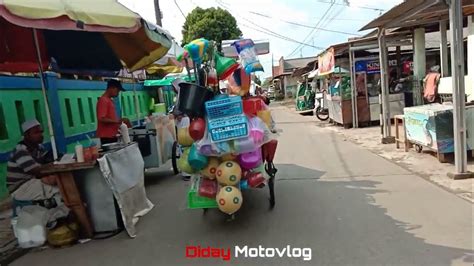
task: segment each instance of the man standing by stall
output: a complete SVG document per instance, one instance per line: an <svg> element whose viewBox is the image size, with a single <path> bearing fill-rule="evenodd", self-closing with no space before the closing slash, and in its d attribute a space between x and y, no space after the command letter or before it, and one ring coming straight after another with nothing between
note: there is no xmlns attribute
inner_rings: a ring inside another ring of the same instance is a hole
<svg viewBox="0 0 474 266"><path fill-rule="evenodd" d="M125 91L120 81L114 79L110 79L107 83L107 87L104 93L99 99L97 103L96 109L97 113L97 127L96 136L101 139L101 144L104 144L117 142L117 134L120 126L124 121L129 127L129 121L126 119L119 119L114 102L112 98L117 97L121 91Z"/></svg>

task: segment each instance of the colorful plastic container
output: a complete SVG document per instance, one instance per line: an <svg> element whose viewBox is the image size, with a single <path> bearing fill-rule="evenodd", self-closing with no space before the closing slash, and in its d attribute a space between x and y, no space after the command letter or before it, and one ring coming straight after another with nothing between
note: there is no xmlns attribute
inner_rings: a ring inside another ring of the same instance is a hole
<svg viewBox="0 0 474 266"><path fill-rule="evenodd" d="M200 196L198 194L199 183L199 179L195 179L188 192L187 199L187 204L189 209L197 209L214 208L218 208L218 206L216 200L214 199L209 198Z"/></svg>
<svg viewBox="0 0 474 266"><path fill-rule="evenodd" d="M207 166L208 162L208 157L205 156L200 154L197 149L195 145L195 144L191 146L188 157L188 162L193 169L197 170L201 170L205 168Z"/></svg>
<svg viewBox="0 0 474 266"><path fill-rule="evenodd" d="M240 166L244 169L252 169L257 167L262 164L262 153L260 148L259 148L255 150L256 151L240 154L239 157Z"/></svg>
<svg viewBox="0 0 474 266"><path fill-rule="evenodd" d="M238 115L229 117L208 120L208 130L211 136L211 140L214 142L219 142L241 138L248 136L249 132L248 127L248 121L246 115Z"/></svg>
<svg viewBox="0 0 474 266"><path fill-rule="evenodd" d="M243 100L243 110L246 115L252 116L256 116L258 112L264 109L264 103L262 99L260 98L251 98Z"/></svg>
<svg viewBox="0 0 474 266"><path fill-rule="evenodd" d="M244 153L254 151L257 147L252 137L250 135L249 137L243 138L238 139L234 140L234 148L237 153Z"/></svg>
<svg viewBox="0 0 474 266"><path fill-rule="evenodd" d="M203 117L205 113L204 103L212 99L213 97L213 93L205 87L199 86L195 84L191 83L180 83L179 86L180 87L178 105L178 110L192 117Z"/></svg>
<svg viewBox="0 0 474 266"><path fill-rule="evenodd" d="M207 119L213 119L225 117L238 115L243 114L243 109L242 98L239 96L232 97L228 97L220 99L205 102L205 107L207 115Z"/></svg>

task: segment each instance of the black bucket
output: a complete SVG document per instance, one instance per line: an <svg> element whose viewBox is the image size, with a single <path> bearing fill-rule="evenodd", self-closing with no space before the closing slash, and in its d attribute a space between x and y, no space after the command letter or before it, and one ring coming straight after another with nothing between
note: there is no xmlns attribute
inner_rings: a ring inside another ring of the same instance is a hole
<svg viewBox="0 0 474 266"><path fill-rule="evenodd" d="M178 110L183 113L191 117L203 117L205 113L205 102L213 98L213 92L204 87L191 83L183 83L178 84L180 88L178 98Z"/></svg>

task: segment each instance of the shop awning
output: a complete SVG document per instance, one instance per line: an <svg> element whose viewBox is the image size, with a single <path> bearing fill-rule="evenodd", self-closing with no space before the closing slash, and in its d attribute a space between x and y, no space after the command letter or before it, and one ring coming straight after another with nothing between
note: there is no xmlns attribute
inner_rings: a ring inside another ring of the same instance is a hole
<svg viewBox="0 0 474 266"><path fill-rule="evenodd" d="M308 75L308 79L311 79L316 77L319 76L319 69L318 69L311 71Z"/></svg>
<svg viewBox="0 0 474 266"><path fill-rule="evenodd" d="M145 86L171 86L173 81L178 78L180 78L184 80L189 82L189 81L193 82L195 81L194 74L193 76L192 74L190 79L188 75L179 76L181 75L172 75L174 76L169 76L162 79L156 80L145 80L144 85Z"/></svg>
<svg viewBox="0 0 474 266"><path fill-rule="evenodd" d="M124 66L132 71L145 67L164 56L171 46L171 36L160 28L141 19L139 15L131 11L114 0L86 0L82 1L66 0L0 0L0 71L9 72L38 72L38 63L33 37L33 28L37 33L44 70L51 66L53 70L63 73L87 74L100 75L112 72L119 72Z"/></svg>
<svg viewBox="0 0 474 266"><path fill-rule="evenodd" d="M421 25L425 25L429 23L440 23L438 22L449 18L448 7L443 0L409 0L411 1L406 1L396 6L381 16L375 19L360 29L362 30L367 30L381 27L386 29L404 27L412 27ZM474 0L462 0L463 10L464 16L466 16L474 14Z"/></svg>

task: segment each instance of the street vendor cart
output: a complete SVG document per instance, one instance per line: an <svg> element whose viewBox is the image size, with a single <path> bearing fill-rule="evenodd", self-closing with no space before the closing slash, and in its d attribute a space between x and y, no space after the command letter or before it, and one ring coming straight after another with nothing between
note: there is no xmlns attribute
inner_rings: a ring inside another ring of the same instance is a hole
<svg viewBox="0 0 474 266"><path fill-rule="evenodd" d="M176 140L176 133L174 119L173 115L159 114L155 114L148 118L149 122L142 126L134 127L128 131L131 141L137 142L138 146L143 157L145 169L149 170L160 167L170 160L171 160L174 174L178 174L179 170L177 166L177 161L180 154L178 144Z"/></svg>
<svg viewBox="0 0 474 266"><path fill-rule="evenodd" d="M244 190L268 186L270 190L270 204L272 208L275 204L274 187L274 178L277 171L273 164L273 159L277 145L277 140L273 138L271 131L273 124L270 110L261 97L250 97L250 73L262 68L255 54L253 41L248 39L238 40L233 43L240 56L240 65L236 60L219 55L212 42L202 38L193 41L184 47L194 64L195 83L181 82L173 85L178 86L178 98L174 112L177 114L177 139L183 150L178 162L178 166L182 172L192 176L192 182L187 195L188 209L205 209L216 208L232 217L242 207ZM227 80L227 88L219 88L218 80Z"/></svg>
<svg viewBox="0 0 474 266"><path fill-rule="evenodd" d="M434 151L437 155L440 162L446 162L450 161L449 155L452 155L454 151L453 114L453 105L432 104L420 106L404 108L404 115L407 140L415 145L416 150L420 152L424 149ZM467 150L472 152L474 148L474 117L474 106L466 106L466 122Z"/></svg>
<svg viewBox="0 0 474 266"><path fill-rule="evenodd" d="M348 129L352 124L352 101L351 99L352 91L350 83L350 79L348 71L340 67L335 67L335 70L327 76L330 83L329 88L329 92L326 96L327 103L327 107L329 111L329 117L333 122L341 125ZM362 94L358 97L357 103L358 117L359 123L369 122L370 118L367 103L366 95Z"/></svg>

